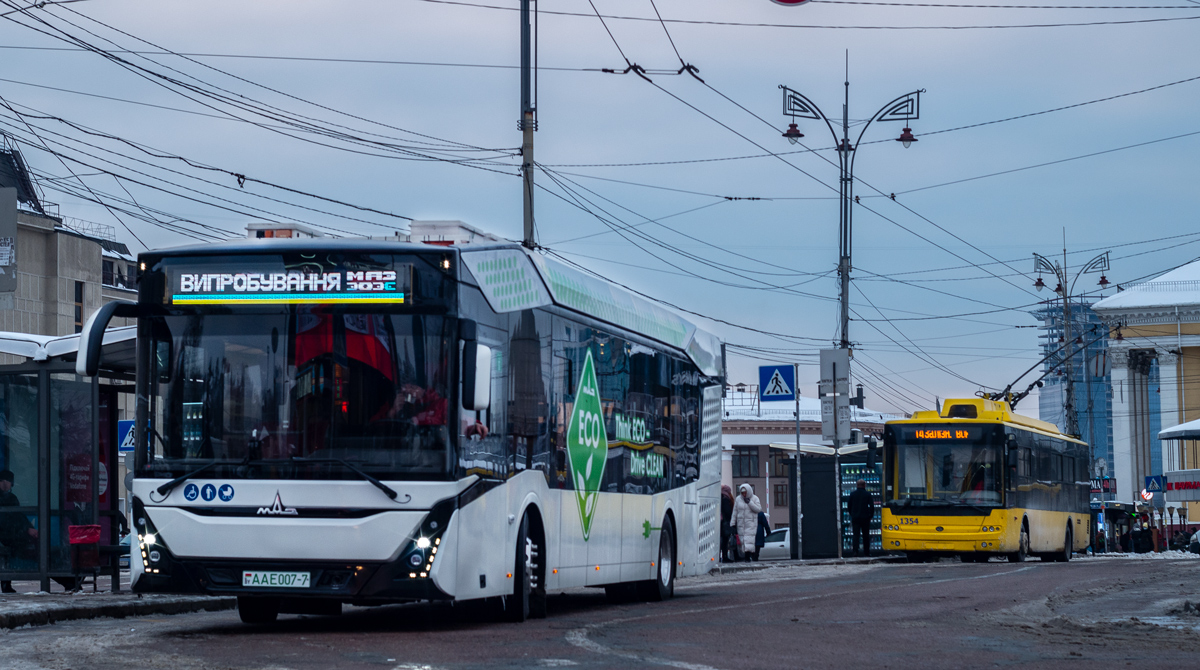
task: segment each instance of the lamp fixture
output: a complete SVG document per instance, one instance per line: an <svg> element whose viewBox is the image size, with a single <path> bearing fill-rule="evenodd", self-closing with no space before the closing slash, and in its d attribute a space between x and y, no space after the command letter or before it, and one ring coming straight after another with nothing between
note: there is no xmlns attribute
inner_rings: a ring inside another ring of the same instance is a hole
<svg viewBox="0 0 1200 670"><path fill-rule="evenodd" d="M799 131L796 123L791 123L786 131L782 135L792 144L796 144L800 139L804 137L804 134Z"/></svg>
<svg viewBox="0 0 1200 670"><path fill-rule="evenodd" d="M914 142L918 141L911 131L911 128L905 127L900 136L900 137L895 140L901 142L904 148L908 148Z"/></svg>

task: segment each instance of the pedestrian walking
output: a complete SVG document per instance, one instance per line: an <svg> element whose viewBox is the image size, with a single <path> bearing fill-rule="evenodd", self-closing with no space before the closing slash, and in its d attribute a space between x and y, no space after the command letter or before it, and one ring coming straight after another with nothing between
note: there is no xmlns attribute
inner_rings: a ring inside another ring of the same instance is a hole
<svg viewBox="0 0 1200 670"><path fill-rule="evenodd" d="M848 504L851 519L853 536L852 543L853 552L855 556L859 556L859 542L861 534L863 542L865 555L870 557L870 545L871 541L870 528L874 513L874 503L871 494L866 491L866 481L858 478L856 485L856 489L850 494Z"/></svg>
<svg viewBox="0 0 1200 670"><path fill-rule="evenodd" d="M733 514L733 523L740 541L741 547L747 561L751 561L754 551L754 540L758 527L758 514L763 511L759 498L753 494L753 489L749 484L744 483L739 486L739 494L735 500Z"/></svg>
<svg viewBox="0 0 1200 670"><path fill-rule="evenodd" d="M734 504L734 497L732 492L732 488L728 485L722 485L721 492L721 521L720 526L721 562L728 562L731 560L729 554L731 548L730 544L734 531L730 526L732 519Z"/></svg>
<svg viewBox="0 0 1200 670"><path fill-rule="evenodd" d="M757 561L762 548L765 546L765 539L770 532L770 522L765 512L760 512L757 517L758 522L755 537L755 548L753 560Z"/></svg>

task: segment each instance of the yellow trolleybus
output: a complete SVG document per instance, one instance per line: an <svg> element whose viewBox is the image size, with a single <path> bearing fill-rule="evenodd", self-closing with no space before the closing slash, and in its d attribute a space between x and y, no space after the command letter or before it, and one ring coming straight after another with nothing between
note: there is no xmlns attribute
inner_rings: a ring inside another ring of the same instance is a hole
<svg viewBox="0 0 1200 670"><path fill-rule="evenodd" d="M965 562L987 561L991 557L1005 557L1014 562L1038 555L1042 560L1069 561L1073 551L1083 550L1089 543L1089 456L1087 444L1060 432L1055 425L1013 413L1008 403L983 399L946 400L941 411L917 412L909 419L888 422L884 434L885 503L882 513L882 539L885 550L905 552L912 563L956 554Z"/></svg>

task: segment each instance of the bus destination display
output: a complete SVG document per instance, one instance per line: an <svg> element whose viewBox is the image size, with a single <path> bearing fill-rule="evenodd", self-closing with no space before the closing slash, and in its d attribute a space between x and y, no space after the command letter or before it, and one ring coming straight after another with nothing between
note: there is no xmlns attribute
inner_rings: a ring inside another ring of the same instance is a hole
<svg viewBox="0 0 1200 670"><path fill-rule="evenodd" d="M404 304L411 275L411 266L406 265L391 269L353 270L337 269L314 271L308 269L267 272L242 271L226 272L176 272L171 279L171 303L179 305L279 304Z"/></svg>
<svg viewBox="0 0 1200 670"><path fill-rule="evenodd" d="M904 439L912 441L973 441L979 439L981 432L980 428L974 427L953 426L955 427L934 427L907 429L903 431Z"/></svg>

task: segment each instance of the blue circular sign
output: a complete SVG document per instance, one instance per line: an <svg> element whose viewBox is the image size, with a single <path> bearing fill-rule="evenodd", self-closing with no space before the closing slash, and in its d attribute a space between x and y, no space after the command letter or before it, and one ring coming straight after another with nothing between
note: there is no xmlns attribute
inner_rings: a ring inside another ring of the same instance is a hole
<svg viewBox="0 0 1200 670"><path fill-rule="evenodd" d="M183 493L187 501L192 501L196 500L200 493L199 488L196 484L190 483L186 485Z"/></svg>
<svg viewBox="0 0 1200 670"><path fill-rule="evenodd" d="M231 501L233 498L235 493L234 489L231 485L226 483L221 486L218 490L218 495L222 501L227 502Z"/></svg>
<svg viewBox="0 0 1200 670"><path fill-rule="evenodd" d="M201 490L201 495L205 501L212 501L216 496L217 492L216 487L212 484L205 484Z"/></svg>

